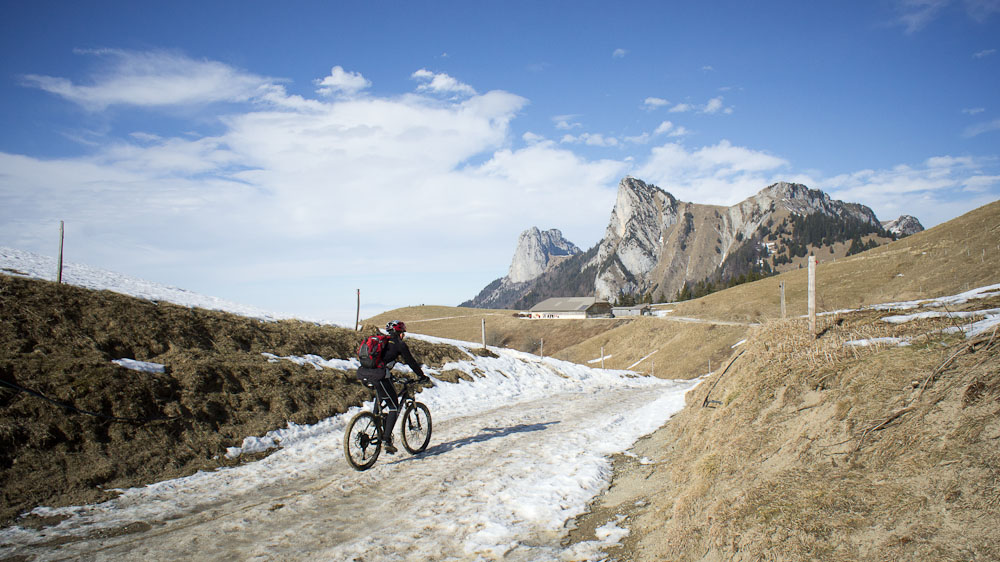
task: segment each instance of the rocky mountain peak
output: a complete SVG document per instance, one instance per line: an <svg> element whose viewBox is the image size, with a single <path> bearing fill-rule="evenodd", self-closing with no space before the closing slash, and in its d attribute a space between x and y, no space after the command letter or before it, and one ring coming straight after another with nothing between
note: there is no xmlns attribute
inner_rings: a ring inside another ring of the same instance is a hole
<svg viewBox="0 0 1000 562"><path fill-rule="evenodd" d="M864 205L836 200L820 190L796 183L778 182L732 206L698 204L679 200L655 185L627 175L619 183L615 203L602 240L585 253L564 239L558 230L541 231L535 227L522 233L507 276L490 283L469 305L502 309L513 305L530 306L545 297L591 295L610 300L627 295L666 299L700 283L720 283L770 272L772 267L785 266L808 251L807 246L833 248L836 242L848 242L845 232L886 236L874 212ZM891 225L902 230L917 220L903 216Z"/></svg>
<svg viewBox="0 0 1000 562"><path fill-rule="evenodd" d="M554 258L574 255L582 252L579 248L564 238L560 230L556 229L542 231L535 226L522 232L519 237L517 247L508 272L508 281L515 283L519 283L533 280L545 272Z"/></svg>
<svg viewBox="0 0 1000 562"><path fill-rule="evenodd" d="M773 205L774 208L787 210L798 215L808 215L816 213L843 218L851 218L875 225L880 224L873 211L866 206L855 203L846 203L842 201L831 199L829 195L820 190L811 189L804 185L784 182L779 182L767 187L752 198L763 209Z"/></svg>
<svg viewBox="0 0 1000 562"><path fill-rule="evenodd" d="M923 231L924 228L917 218L909 215L903 215L896 219L883 222L882 225L886 230L894 234L898 237L905 237Z"/></svg>
<svg viewBox="0 0 1000 562"><path fill-rule="evenodd" d="M801 184L779 182L764 189L755 196L756 200L774 202L776 208L783 208L798 214L805 215L823 210L825 206L829 205L830 197L822 191L811 189Z"/></svg>

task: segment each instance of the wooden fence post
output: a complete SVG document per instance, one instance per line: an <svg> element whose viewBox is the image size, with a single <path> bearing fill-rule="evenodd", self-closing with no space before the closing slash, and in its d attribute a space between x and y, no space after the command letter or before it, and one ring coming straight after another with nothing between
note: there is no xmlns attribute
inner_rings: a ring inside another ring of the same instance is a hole
<svg viewBox="0 0 1000 562"><path fill-rule="evenodd" d="M61 284L62 280L63 264L64 238L64 221L60 221L60 235L59 254L58 261L57 280L57 284Z"/></svg>
<svg viewBox="0 0 1000 562"><path fill-rule="evenodd" d="M482 344L484 351L486 348L486 341L485 322L485 318L483 318L482 321Z"/></svg>
<svg viewBox="0 0 1000 562"><path fill-rule="evenodd" d="M808 308L810 332L814 335L816 334L816 290L815 283L816 259L816 255L810 255L808 261Z"/></svg>
<svg viewBox="0 0 1000 562"><path fill-rule="evenodd" d="M355 331L359 331L360 311L360 289L357 289L357 303L356 322Z"/></svg>

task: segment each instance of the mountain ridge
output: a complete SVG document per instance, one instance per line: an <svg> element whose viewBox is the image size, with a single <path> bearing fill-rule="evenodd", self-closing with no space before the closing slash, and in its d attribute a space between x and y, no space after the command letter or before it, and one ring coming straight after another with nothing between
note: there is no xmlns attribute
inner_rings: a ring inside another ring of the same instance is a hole
<svg viewBox="0 0 1000 562"><path fill-rule="evenodd" d="M547 297L590 295L613 301L662 301L690 293L696 285L706 286L769 275L778 267L795 263L795 259L824 246L848 255L923 229L916 219L907 215L886 223L895 230L889 232L867 205L832 199L828 194L801 184L778 182L730 207L683 202L665 190L628 175L619 184L616 200L603 239L590 251L573 254L557 262L547 262L537 275L514 282L511 275L494 281L476 297L462 304L469 307L526 309ZM510 269L513 273L515 263L525 259L516 252Z"/></svg>

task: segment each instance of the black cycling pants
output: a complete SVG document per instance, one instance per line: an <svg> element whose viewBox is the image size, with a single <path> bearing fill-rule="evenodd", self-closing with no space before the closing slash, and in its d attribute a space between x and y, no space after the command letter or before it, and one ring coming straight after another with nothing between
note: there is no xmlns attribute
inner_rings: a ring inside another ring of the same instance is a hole
<svg viewBox="0 0 1000 562"><path fill-rule="evenodd" d="M380 401L384 406L383 412L385 420L385 424L383 430L383 440L391 440L392 431L399 413L399 399L389 375L380 379L375 383L376 393L376 399Z"/></svg>

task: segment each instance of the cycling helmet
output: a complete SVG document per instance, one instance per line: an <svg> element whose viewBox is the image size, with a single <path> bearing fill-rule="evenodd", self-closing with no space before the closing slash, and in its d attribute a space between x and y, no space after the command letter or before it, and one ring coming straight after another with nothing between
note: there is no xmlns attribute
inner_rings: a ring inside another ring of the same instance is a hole
<svg viewBox="0 0 1000 562"><path fill-rule="evenodd" d="M390 333L401 333L406 332L406 327L404 322L398 320L394 320L387 323L386 327L386 331Z"/></svg>

